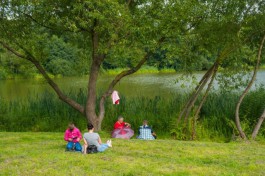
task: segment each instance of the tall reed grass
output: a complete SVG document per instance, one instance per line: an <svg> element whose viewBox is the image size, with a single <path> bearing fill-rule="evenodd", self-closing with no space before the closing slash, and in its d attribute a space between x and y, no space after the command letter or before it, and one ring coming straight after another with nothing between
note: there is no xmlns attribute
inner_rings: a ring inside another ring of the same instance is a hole
<svg viewBox="0 0 265 176"><path fill-rule="evenodd" d="M80 114L59 100L54 93L46 92L40 96L31 96L25 101L18 100L9 102L0 98L0 131L51 131L58 132L64 131L70 121L73 121L81 130L85 130L86 124L86 119ZM177 117L182 107L188 96L187 94L173 94L169 97L163 97L157 96L153 98L147 97L121 97L121 101L120 105L113 105L109 99L106 103L106 114L102 126L104 131L110 132L119 115L124 116L126 121L132 124L135 131L142 122L146 118L155 131L159 134L170 136L170 131L174 128ZM237 135L234 123L233 123L235 107L238 100L239 94L231 92L217 92L211 93L201 111L199 120L196 128L198 139L208 139L212 140L219 139L230 139L233 134ZM246 97L242 105L240 113L241 114L243 127L246 132L250 133L253 128L265 105L265 89L261 88L249 93ZM84 104L86 95L82 90L77 95L72 92L68 92L69 96ZM259 136L265 136L264 123Z"/></svg>

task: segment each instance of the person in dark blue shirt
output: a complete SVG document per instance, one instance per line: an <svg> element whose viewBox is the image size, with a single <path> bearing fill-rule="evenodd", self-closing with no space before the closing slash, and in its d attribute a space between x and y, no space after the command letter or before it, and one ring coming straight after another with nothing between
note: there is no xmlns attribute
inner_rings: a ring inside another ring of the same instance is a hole
<svg viewBox="0 0 265 176"><path fill-rule="evenodd" d="M144 120L143 123L143 125L139 127L139 131L138 132L139 136L137 137L138 139L149 140L153 140L157 138L156 134L154 132L151 127L151 126L148 125L148 121L146 120Z"/></svg>

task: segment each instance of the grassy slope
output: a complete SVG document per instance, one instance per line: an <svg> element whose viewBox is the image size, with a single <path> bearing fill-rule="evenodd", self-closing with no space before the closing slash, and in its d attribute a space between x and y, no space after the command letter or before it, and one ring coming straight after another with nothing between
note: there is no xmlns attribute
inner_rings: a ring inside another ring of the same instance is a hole
<svg viewBox="0 0 265 176"><path fill-rule="evenodd" d="M136 140L123 140L113 139L113 148L104 153L89 155L82 155L78 153L72 153L64 152L65 143L62 139L62 133L11 133L1 132L0 137L2 141L0 144L0 175L95 175L265 175L265 144L257 143L224 143L202 142L188 142L169 140L144 141Z"/></svg>

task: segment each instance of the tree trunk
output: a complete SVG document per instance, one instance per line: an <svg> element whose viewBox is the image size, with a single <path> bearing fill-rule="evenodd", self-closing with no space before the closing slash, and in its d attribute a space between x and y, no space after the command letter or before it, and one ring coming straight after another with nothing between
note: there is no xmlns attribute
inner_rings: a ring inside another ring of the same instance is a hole
<svg viewBox="0 0 265 176"><path fill-rule="evenodd" d="M198 98L199 95L202 91L208 82L211 77L213 73L212 70L210 74L210 75L206 77L206 78L202 83L197 92L192 98L188 105L188 108L187 106L184 118L184 122L187 123L188 118L192 109L194 105L194 104Z"/></svg>
<svg viewBox="0 0 265 176"><path fill-rule="evenodd" d="M215 70L214 68L214 72L212 76L209 84L208 85L206 92L204 94L203 98L200 103L198 108L197 108L194 116L192 128L193 128L192 131L192 140L196 139L196 126L200 111L203 105L204 104L209 93L213 84L213 82L216 76L218 69L219 65L216 65Z"/></svg>
<svg viewBox="0 0 265 176"><path fill-rule="evenodd" d="M217 72L218 66L217 66L211 78L211 79L210 83L209 83L205 93L204 94L203 98L200 103L198 108L196 109L195 118L198 119L199 114L202 107L205 102L208 95L210 91L213 84L213 82L216 76Z"/></svg>
<svg viewBox="0 0 265 176"><path fill-rule="evenodd" d="M264 44L265 38L265 34L260 45L259 52L258 50L258 55L256 65L254 68L253 75L248 85L240 97L238 102L236 106L235 119L236 126L241 138L245 140L247 139L247 138L241 126L239 112L241 104L244 98L252 86L256 78L257 72L260 64L262 49Z"/></svg>
<svg viewBox="0 0 265 176"><path fill-rule="evenodd" d="M99 41L99 37L97 32L95 29L98 24L98 22L95 18L93 28L91 31L92 52L92 62L89 76L88 89L88 95L85 110L86 117L89 123L92 123L96 131L97 131L101 130L101 122L98 117L96 113L96 108L97 92L96 88L98 76L100 69L100 67L103 61L105 56L98 53Z"/></svg>
<svg viewBox="0 0 265 176"><path fill-rule="evenodd" d="M98 62L93 61L93 63L92 63L89 77L88 90L88 95L86 104L86 108L85 113L86 111L86 117L88 121L88 122L93 124L95 128L95 130L100 130L97 125L98 123L98 118L96 112L96 104L97 94L96 87L98 76L99 71L100 69L100 65L96 63Z"/></svg>
<svg viewBox="0 0 265 176"><path fill-rule="evenodd" d="M178 118L177 124L178 122L179 124L183 116L185 117L185 121L187 121L187 118L191 109L193 106L195 101L197 100L198 96L203 89L206 84L211 76L212 74L212 72L216 64L214 64L205 74L202 78L192 94L191 95L189 99L185 105Z"/></svg>
<svg viewBox="0 0 265 176"><path fill-rule="evenodd" d="M265 118L265 108L264 110L255 127L252 133L252 137L253 141L255 139L262 124ZM265 40L265 36L264 36L262 41L261 43L261 47L260 45L259 51L257 65L256 67L260 66L259 65L259 64L261 57L262 50Z"/></svg>
<svg viewBox="0 0 265 176"><path fill-rule="evenodd" d="M255 127L252 133L252 139L254 140L256 137L263 122L265 118L265 108L264 110Z"/></svg>

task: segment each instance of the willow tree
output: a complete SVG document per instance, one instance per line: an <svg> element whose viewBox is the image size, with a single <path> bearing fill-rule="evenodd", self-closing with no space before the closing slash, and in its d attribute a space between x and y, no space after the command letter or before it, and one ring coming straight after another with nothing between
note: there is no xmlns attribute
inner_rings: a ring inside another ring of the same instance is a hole
<svg viewBox="0 0 265 176"><path fill-rule="evenodd" d="M200 19L200 13L204 10L200 10L199 2L191 1L187 2L147 0L137 1L131 0L127 1L113 0L114 1L82 0L75 1L69 0L58 0L54 1L46 0L40 1L14 0L5 0L0 2L1 11L0 22L0 42L2 46L20 58L28 61L33 64L46 80L56 93L61 100L79 112L86 117L88 121L93 123L97 130L101 130L101 125L105 112L104 104L106 99L112 92L116 84L124 77L134 73L141 68L141 67L152 54L165 43L169 43L175 40L176 36L182 35L186 35L191 28L197 24L197 19ZM50 38L49 34L58 35L66 35L77 43L81 49L91 51L91 55L87 55L87 60L90 64L87 91L87 97L85 105L76 101L65 94L49 75L42 64L47 56L43 48ZM112 62L118 60L130 60L133 66L123 71L117 75L109 85L106 91L100 97L100 102L97 106L97 91L96 86L101 66L104 61ZM44 32L48 30L48 35ZM75 41L78 37L79 41Z"/></svg>
<svg viewBox="0 0 265 176"><path fill-rule="evenodd" d="M205 1L204 4L207 8L204 15L208 17L202 20L197 27L193 29L192 33L194 33L196 37L192 38L193 44L193 48L198 47L197 51L202 51L198 54L208 57L215 57L214 61L211 67L206 72L199 82L195 89L191 94L178 117L178 125L182 120L186 125L188 118L193 118L194 124L199 117L200 111L212 87L214 81L220 68L225 69L230 65L236 64L231 68L235 71L239 71L241 69L235 68L235 65L245 65L247 61L242 55L242 50L246 45L250 48L253 42L253 38L261 34L263 30L262 26L257 27L252 25L261 22L255 18L265 13L261 10L264 8L264 2L259 0L253 1L246 0L244 1L239 0L231 1L223 1L214 0L210 1ZM193 138L196 136L193 133Z"/></svg>
<svg viewBox="0 0 265 176"><path fill-rule="evenodd" d="M240 112L240 108L243 101L245 97L250 90L256 79L256 76L261 62L264 57L265 32L265 2L262 3L264 4L260 4L259 9L256 14L250 17L249 18L249 22L252 27L253 28L257 30L257 29L261 29L259 33L255 33L257 34L251 38L253 39L250 41L250 45L253 52L254 53L252 58L252 65L253 73L246 87L239 98L238 102L235 109L235 119L236 127L239 133L239 135L242 139L246 140L248 139L247 135L241 125ZM257 120L253 126L254 126L251 136L252 139L255 139L258 134L259 131L265 118L265 109L263 109L260 116Z"/></svg>

